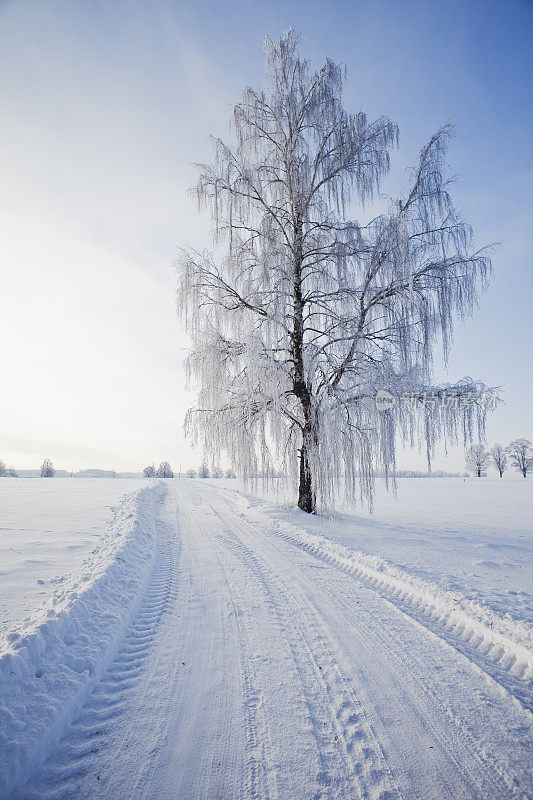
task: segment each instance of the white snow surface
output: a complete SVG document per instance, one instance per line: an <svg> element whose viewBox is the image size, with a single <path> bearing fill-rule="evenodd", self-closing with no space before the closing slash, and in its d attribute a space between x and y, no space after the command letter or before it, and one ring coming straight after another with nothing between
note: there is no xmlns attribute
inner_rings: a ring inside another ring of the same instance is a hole
<svg viewBox="0 0 533 800"><path fill-rule="evenodd" d="M33 800L48 798L299 799L439 800L524 798L532 796L531 769L533 647L526 600L509 587L522 585L522 567L532 548L527 526L529 496L522 488L484 487L450 479L442 486L412 478L397 504L387 498L375 518L314 518L247 497L230 482L180 479L154 483L124 496L92 553L69 576L25 629L16 624L0 658L0 797ZM500 583L486 590L484 577L469 574L472 565L490 544L521 546L494 549ZM503 497L493 500L498 488L514 497L505 514ZM436 553L430 548L434 529Z"/></svg>
<svg viewBox="0 0 533 800"><path fill-rule="evenodd" d="M124 497L108 529L91 553L54 592L48 603L39 609L31 624L26 622L6 634L0 649L0 714L2 726L0 733L0 793L7 793L42 760L50 743L55 741L101 675L113 654L124 630L144 593L154 555L156 514L153 506L164 490L163 484L141 489Z"/></svg>
<svg viewBox="0 0 533 800"><path fill-rule="evenodd" d="M310 516L297 510L281 509L270 501L268 511L278 519L291 522L347 546L371 555L378 555L416 576L427 579L450 591L456 591L482 603L499 612L533 624L533 486L531 480L509 478L399 478L396 497L380 480L377 485L375 509L371 515L363 506L355 515L330 516L326 522L323 517ZM235 489L237 481L212 481L212 485Z"/></svg>
<svg viewBox="0 0 533 800"><path fill-rule="evenodd" d="M11 630L15 624L25 620L31 623L37 608L45 603L54 591L89 554L105 531L114 507L126 492L136 490L150 481L122 479L96 479L56 478L50 479L0 478L0 637Z"/></svg>

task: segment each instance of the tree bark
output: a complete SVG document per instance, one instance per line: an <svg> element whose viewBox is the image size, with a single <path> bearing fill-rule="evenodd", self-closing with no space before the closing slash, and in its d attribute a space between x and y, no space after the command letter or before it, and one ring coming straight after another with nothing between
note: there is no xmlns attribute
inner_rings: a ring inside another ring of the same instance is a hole
<svg viewBox="0 0 533 800"><path fill-rule="evenodd" d="M292 344L293 372L293 392L300 402L304 419L304 425L302 431L302 444L300 452L298 507L308 513L314 513L316 508L316 485L313 473L313 462L310 456L312 449L318 441L317 436L316 424L313 413L311 393L306 380L303 351L304 351L304 323L303 319L304 303L302 292L302 265L303 261L302 242L303 227L301 220L297 215L295 224L294 237L293 286L293 328L291 336Z"/></svg>
<svg viewBox="0 0 533 800"><path fill-rule="evenodd" d="M302 510L308 513L314 513L316 509L316 491L314 485L313 477L309 458L308 443L304 440L300 452L299 488L298 501L298 507Z"/></svg>

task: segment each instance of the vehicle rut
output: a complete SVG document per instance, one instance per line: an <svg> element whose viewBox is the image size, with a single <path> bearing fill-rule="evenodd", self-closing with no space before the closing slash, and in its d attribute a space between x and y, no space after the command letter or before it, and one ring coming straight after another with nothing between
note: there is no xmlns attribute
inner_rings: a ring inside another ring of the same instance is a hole
<svg viewBox="0 0 533 800"><path fill-rule="evenodd" d="M160 521L156 521L157 529L157 546L152 574L141 605L128 628L115 656L99 682L95 686L78 714L42 766L21 790L13 796L13 800L72 800L75 785L80 782L80 797L84 795L82 787L91 779L95 786L101 782L103 790L105 776L100 774L98 763L98 753L106 747L110 737L115 735L121 716L131 704L153 645L161 619L171 606L173 598L173 579L175 572L174 553L168 543L168 531Z"/></svg>

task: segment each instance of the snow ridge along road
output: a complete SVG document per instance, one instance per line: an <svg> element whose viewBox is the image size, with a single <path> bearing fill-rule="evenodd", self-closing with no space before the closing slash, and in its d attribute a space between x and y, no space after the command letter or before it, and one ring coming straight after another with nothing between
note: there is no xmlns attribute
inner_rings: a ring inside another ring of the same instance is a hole
<svg viewBox="0 0 533 800"><path fill-rule="evenodd" d="M457 592L446 591L428 581L409 574L380 557L365 554L349 548L287 522L280 523L276 520L270 520L270 525L282 538L322 560L356 576L363 583L400 608L425 627L433 631L477 664L519 700L525 708L533 712L533 631L527 623L505 617L490 609L468 599ZM262 518L254 514L254 501L250 504L242 495L236 494L235 501L251 520Z"/></svg>
<svg viewBox="0 0 533 800"><path fill-rule="evenodd" d="M26 779L44 759L95 685L112 659L119 642L145 592L154 561L156 508L161 503L166 489L162 483L126 495L115 509L112 523L91 554L64 584L55 590L50 601L31 622L22 624L6 636L0 647L0 797L6 796Z"/></svg>
<svg viewBox="0 0 533 800"><path fill-rule="evenodd" d="M200 481L184 480L159 484L123 501L118 516L133 536L115 554L131 565L130 578L115 586L114 600L125 593L123 611L114 608L114 633L76 698L58 694L53 708L60 721L52 738L31 750L31 757L23 757L39 703L46 703L48 690L33 696L36 677L2 672L2 692L7 687L7 737L1 745L12 768L0 796L28 800L90 798L170 800L398 800L493 800L532 797L531 775L528 771L533 716L528 709L525 629L492 623L502 653L493 652L496 640L469 633L463 616L484 625L484 608L459 607L464 632L450 616L442 591L426 582L403 581L402 571L316 536L275 521L234 493L217 491ZM15 645L15 655L27 668L42 672L47 650L31 655ZM74 637L63 656L79 659L96 633L87 629L87 641ZM14 706L21 686L35 706ZM116 584L109 580L99 599ZM71 617L79 599L68 605ZM104 575L117 567L108 562Z"/></svg>

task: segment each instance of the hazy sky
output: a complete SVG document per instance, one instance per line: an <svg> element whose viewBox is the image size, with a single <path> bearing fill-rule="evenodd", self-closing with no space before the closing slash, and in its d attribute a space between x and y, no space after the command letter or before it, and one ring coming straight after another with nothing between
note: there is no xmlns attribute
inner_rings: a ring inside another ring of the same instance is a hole
<svg viewBox="0 0 533 800"><path fill-rule="evenodd" d="M489 419L489 442L533 435L531 346L533 217L532 78L533 3L528 0L446 0L354 0L350 2L156 2L0 0L0 322L0 458L20 468L35 467L47 456L59 467L137 469L154 460L168 459L175 468L196 464L201 454L192 452L182 438L182 417L194 398L185 392L182 362L188 342L176 319L172 262L180 244L210 246L209 219L199 216L185 189L196 181L193 163L210 159L209 133L228 137L229 112L245 83L260 84L263 67L262 40L267 33L274 39L290 26L302 31L305 52L318 67L326 55L347 65L346 108L365 111L372 117L388 114L400 125L400 150L393 154L392 186L398 185L424 142L439 125L451 118L458 134L450 149L450 161L458 180L454 198L474 229L478 244L499 241L503 246L495 258L495 276L474 318L458 328L447 374L440 368L437 380L455 380L467 374L503 388L506 404ZM463 469L462 451L455 451L436 466ZM423 457L409 453L401 457L401 466L423 466Z"/></svg>

